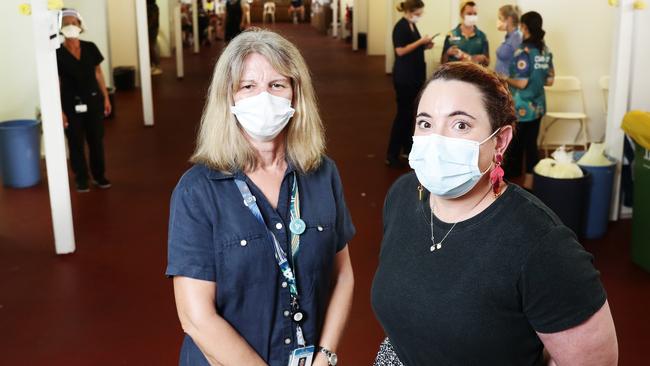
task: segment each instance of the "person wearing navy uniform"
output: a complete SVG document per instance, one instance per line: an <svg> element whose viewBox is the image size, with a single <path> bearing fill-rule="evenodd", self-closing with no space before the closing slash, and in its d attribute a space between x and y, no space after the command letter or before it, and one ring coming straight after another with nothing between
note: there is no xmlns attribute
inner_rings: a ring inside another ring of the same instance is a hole
<svg viewBox="0 0 650 366"><path fill-rule="evenodd" d="M539 159L537 140L541 120L546 111L546 104L544 86L552 85L554 73L552 54L544 41L545 32L542 28L542 18L540 14L535 12L529 12L521 16L521 29L523 36L523 42L515 52L510 67L510 76L507 80L510 86L518 119L518 133L510 147L506 161L506 177L519 177L522 172L522 163L525 156L525 179L523 184L526 189L532 189L532 172Z"/></svg>
<svg viewBox="0 0 650 366"><path fill-rule="evenodd" d="M100 65L104 58L95 44L91 42L80 40L79 35L83 32L85 24L77 11L73 9L62 9L60 31L66 39L56 53L61 97L62 115L70 156L70 164L75 176L76 190L80 192L89 192L89 175L85 152L85 144L88 144L90 172L92 176L92 183L99 188L106 189L111 187L111 182L105 177L105 162L103 141L104 131L104 117L109 115L112 108Z"/></svg>
<svg viewBox="0 0 650 366"><path fill-rule="evenodd" d="M475 2L471 1L464 1L461 6L460 11L462 23L448 33L445 39L441 56L441 63L457 61L471 61L485 66L489 65L489 44L486 35L477 27L478 17L477 6Z"/></svg>
<svg viewBox="0 0 650 366"><path fill-rule="evenodd" d="M395 57L392 74L397 104L397 110L393 122L387 151L386 164L391 167L403 167L399 159L401 154L408 154L411 150L415 100L426 78L426 66L424 52L434 46L432 38L427 35L421 36L416 25L423 13L424 3L420 0L401 1L396 10L404 13L403 17L395 24L392 35Z"/></svg>
<svg viewBox="0 0 650 366"><path fill-rule="evenodd" d="M324 134L308 69L297 48L276 33L252 28L236 37L225 49L216 65L199 132L196 150L191 160L195 164L181 178L172 195L169 224L167 276L173 277L174 290L179 319L185 335L179 365L246 365L297 366L301 361L307 366L336 365L338 358L336 353L351 305L354 283L348 245L355 232L345 201L340 177L334 162L323 154Z"/></svg>

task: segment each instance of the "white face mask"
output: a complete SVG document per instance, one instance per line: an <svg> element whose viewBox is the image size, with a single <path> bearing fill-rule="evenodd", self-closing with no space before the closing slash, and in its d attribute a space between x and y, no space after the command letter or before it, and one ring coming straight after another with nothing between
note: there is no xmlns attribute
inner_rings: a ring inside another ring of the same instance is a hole
<svg viewBox="0 0 650 366"><path fill-rule="evenodd" d="M420 20L421 17L416 15L412 15L414 16L411 16L410 21L415 24L416 23Z"/></svg>
<svg viewBox="0 0 650 366"><path fill-rule="evenodd" d="M469 26L474 26L477 24L478 20L478 15L466 15L464 18L464 25Z"/></svg>
<svg viewBox="0 0 650 366"><path fill-rule="evenodd" d="M235 103L235 106L231 106L232 113L236 116L239 123L250 136L259 141L269 141L276 137L283 129L295 112L291 105L291 101L285 98L272 95L267 92L263 92L255 96L245 98Z"/></svg>
<svg viewBox="0 0 650 366"><path fill-rule="evenodd" d="M410 167L414 169L419 181L428 191L437 196L447 198L457 198L469 192L478 182L482 176L490 170L491 166L483 173L478 166L479 160L480 145L491 139L500 130L498 130L481 142L464 139L446 137L441 135L433 134L422 136L413 136L413 146L409 158Z"/></svg>
<svg viewBox="0 0 650 366"><path fill-rule="evenodd" d="M79 38L82 29L75 25L71 24L65 26L61 28L61 32L64 36L66 38Z"/></svg>

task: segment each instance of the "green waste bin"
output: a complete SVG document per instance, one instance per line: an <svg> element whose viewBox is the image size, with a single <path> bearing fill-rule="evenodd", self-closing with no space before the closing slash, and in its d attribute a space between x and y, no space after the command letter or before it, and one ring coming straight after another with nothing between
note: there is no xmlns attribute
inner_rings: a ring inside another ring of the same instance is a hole
<svg viewBox="0 0 650 366"><path fill-rule="evenodd" d="M650 151L636 142L636 148L634 164L634 200L633 213L632 236L632 256L633 262L650 272L650 169Z"/></svg>

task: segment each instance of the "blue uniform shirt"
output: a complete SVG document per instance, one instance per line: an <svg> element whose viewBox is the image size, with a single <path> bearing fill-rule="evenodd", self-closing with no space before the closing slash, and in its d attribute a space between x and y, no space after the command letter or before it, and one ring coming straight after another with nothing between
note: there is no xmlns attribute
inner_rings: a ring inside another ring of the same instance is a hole
<svg viewBox="0 0 650 366"><path fill-rule="evenodd" d="M548 77L553 74L552 52L546 47L541 51L530 44L523 42L515 53L510 68L510 77L514 79L529 79L526 88L522 89L511 87L515 108L519 122L526 122L533 121L542 117L546 112L546 103L544 86Z"/></svg>
<svg viewBox="0 0 650 366"><path fill-rule="evenodd" d="M215 282L217 286L216 310L270 366L286 366L290 352L297 347L295 327L289 316L290 294L278 267L267 231L244 204L234 178L245 180L255 197L269 230L273 232L286 252L290 254L289 205L294 169L289 165L282 182L277 209L273 208L255 184L240 171L231 175L210 169L202 165L195 165L182 176L172 195L169 227L167 276L181 276ZM307 314L302 326L307 343L317 346L330 293L331 277L335 255L346 246L355 233L345 202L340 178L334 162L328 158L324 158L320 167L310 174L298 174L301 217L308 227L300 237L300 249L294 262L301 308ZM181 350L180 365L208 365L207 361L190 337L186 335Z"/></svg>
<svg viewBox="0 0 650 366"><path fill-rule="evenodd" d="M518 30L514 30L514 31L507 33L505 37L504 42L497 48L496 53L497 59L495 67L495 71L505 77L509 76L509 68L515 52L518 49L522 42L522 34Z"/></svg>

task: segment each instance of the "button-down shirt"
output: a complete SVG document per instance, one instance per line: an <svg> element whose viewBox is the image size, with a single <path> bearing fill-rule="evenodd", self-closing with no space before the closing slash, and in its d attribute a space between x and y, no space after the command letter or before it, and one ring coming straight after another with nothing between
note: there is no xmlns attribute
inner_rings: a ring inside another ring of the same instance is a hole
<svg viewBox="0 0 650 366"><path fill-rule="evenodd" d="M505 77L509 77L509 70L512 59L515 52L518 49L522 42L522 35L518 30L514 30L506 34L504 41L497 49L496 52L497 59L495 67L495 71Z"/></svg>
<svg viewBox="0 0 650 366"><path fill-rule="evenodd" d="M289 205L294 169L289 165L282 182L277 208L273 208L258 187L242 171L231 174L216 171L202 165L195 165L182 176L172 196L169 229L167 276L187 277L216 283L217 292L215 304L217 313L226 320L269 365L286 366L291 351L297 347L295 324L291 321L289 288L279 270L267 230L271 230L286 252L290 254ZM300 248L294 260L301 309L306 313L302 327L307 343L318 345L325 312L330 296L330 281L335 255L345 247L355 232L344 198L340 177L333 161L325 157L317 171L306 174L297 174L302 218L306 224L306 230L300 237ZM180 365L208 365L207 361L192 339L186 335L182 346ZM244 204L234 179L244 180L251 189L266 223L265 228Z"/></svg>

